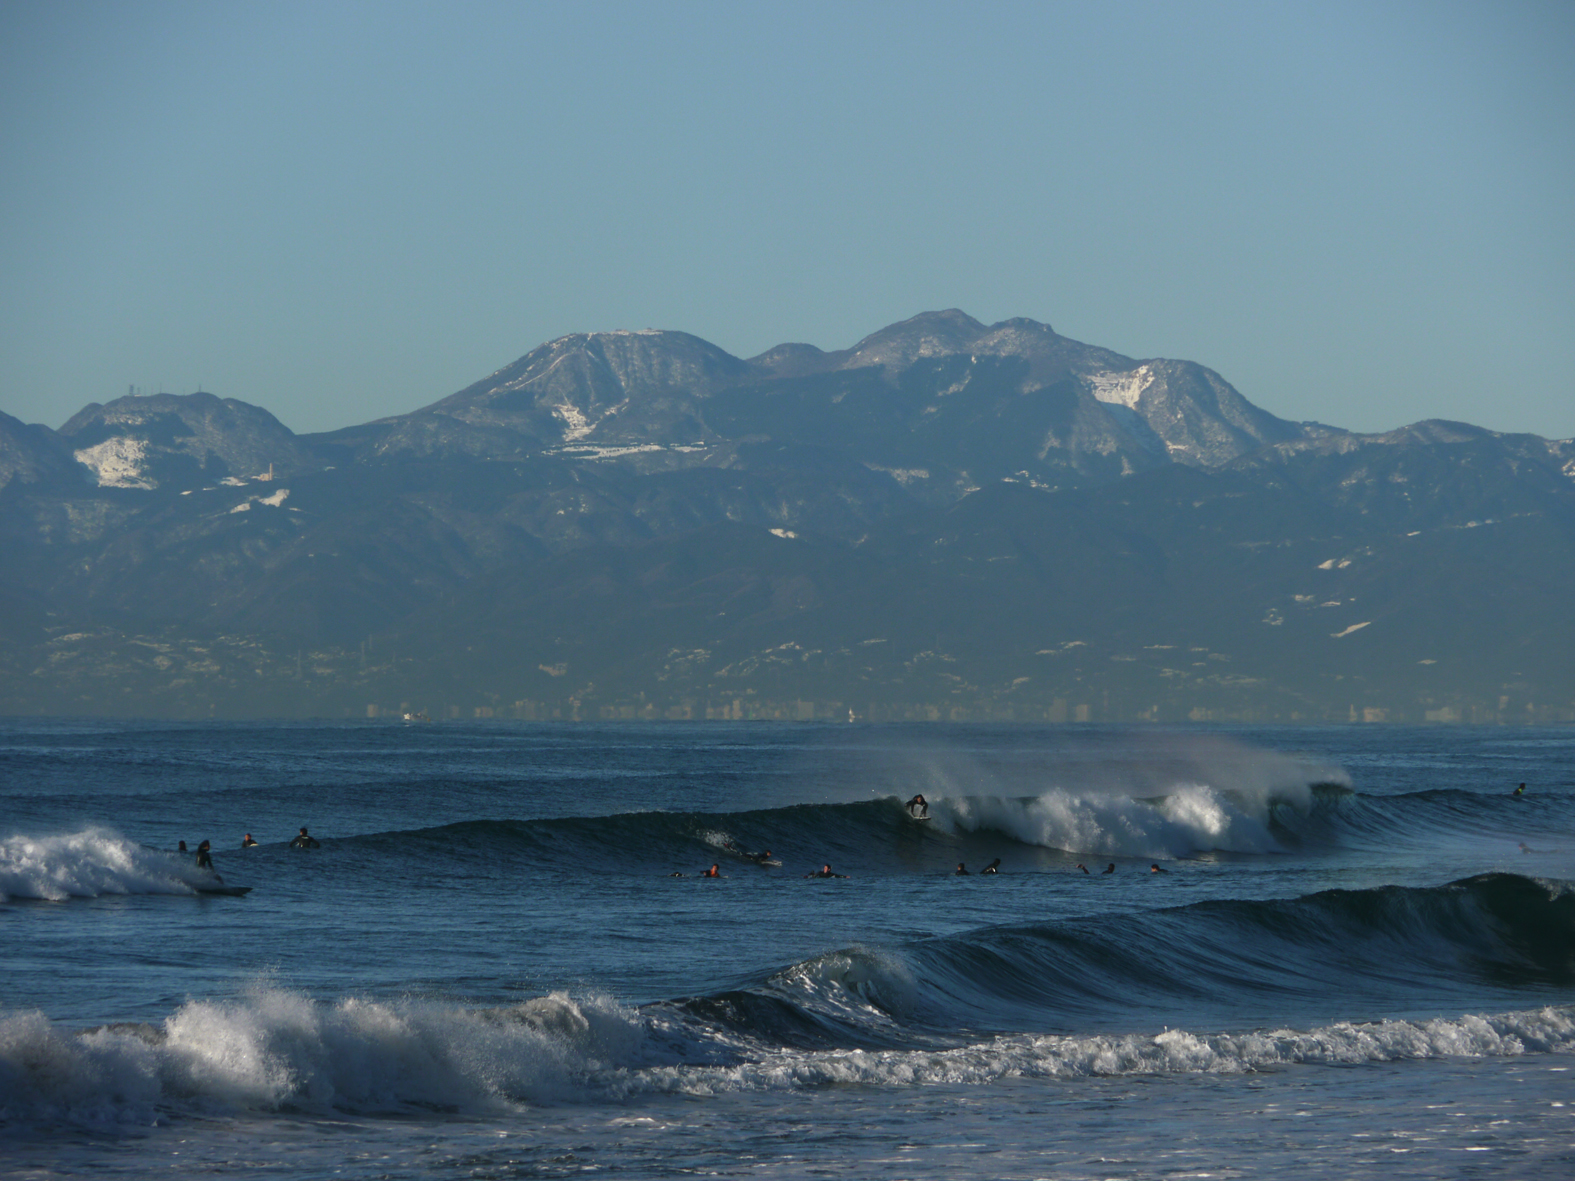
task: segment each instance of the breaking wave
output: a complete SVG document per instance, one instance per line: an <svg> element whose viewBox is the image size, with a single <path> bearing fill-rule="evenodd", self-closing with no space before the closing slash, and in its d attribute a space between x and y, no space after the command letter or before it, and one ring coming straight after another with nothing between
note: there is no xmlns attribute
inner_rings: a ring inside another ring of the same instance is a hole
<svg viewBox="0 0 1575 1181"><path fill-rule="evenodd" d="M108 828L92 827L74 833L44 837L14 836L0 840L0 901L23 899L58 901L114 895L193 895L216 882L214 874L197 870L193 860L135 843Z"/></svg>
<svg viewBox="0 0 1575 1181"><path fill-rule="evenodd" d="M615 1100L640 1093L790 1089L851 1082L887 1086L1140 1073L1240 1072L1287 1064L1353 1064L1413 1058L1575 1052L1575 1007L1558 1000L1575 980L1575 894L1564 884L1495 873L1437 887L1331 891L1288 900L1206 903L1114 918L981 930L882 949L852 948L813 957L720 993L632 1007L603 998L555 993L519 1005L485 1009L414 999L318 998L262 985L233 1000L190 1000L161 1022L73 1031L36 1012L0 1013L0 1120L73 1124L151 1123L174 1115L250 1111L351 1112L369 1115L490 1112L523 1105ZM1409 1019L1417 1005L1446 1008L1455 988L1485 981L1505 1005L1497 1014ZM1322 1014L1332 1007L1390 1019L1333 1022L1297 1019L1314 997ZM1180 1002L1188 1025L1216 1032L1164 1028L1168 1008Z"/></svg>
<svg viewBox="0 0 1575 1181"><path fill-rule="evenodd" d="M988 1082L1005 1077L1073 1078L1127 1074L1239 1073L1288 1064L1353 1064L1442 1057L1487 1057L1575 1050L1575 1008L1551 1006L1486 1015L1207 1033L1020 1034L986 1037L946 1048L805 1050L744 1045L669 1016L556 993L507 1010L468 1010L457 1006L344 999L327 1004L290 991L269 990L229 1003L190 1001L159 1025L120 1026L75 1033L52 1024L37 1011L0 1016L0 1121L19 1124L150 1125L173 1117L247 1112L352 1113L363 1115L488 1114L519 1107L620 1099L653 1092L702 1096L731 1091L785 1090L844 1083L886 1086Z"/></svg>
<svg viewBox="0 0 1575 1181"><path fill-rule="evenodd" d="M925 849L939 854L997 856L1004 842L1075 857L1181 858L1210 852L1265 856L1293 849L1356 847L1471 837L1494 831L1562 831L1568 827L1567 803L1544 804L1559 813L1533 817L1529 808L1504 798L1461 792L1428 792L1392 797L1363 795L1338 782L1304 782L1243 788L1194 783L1174 784L1161 795L1140 796L1106 789L1053 788L1031 796L967 795L929 797L930 821L917 823L892 796L850 803L805 804L730 813L658 812L536 820L488 820L354 838L343 843L371 851L420 857L485 860L517 857L537 863L595 867L600 872L653 872L769 848L788 866L834 860L859 866L860 873L911 873Z"/></svg>

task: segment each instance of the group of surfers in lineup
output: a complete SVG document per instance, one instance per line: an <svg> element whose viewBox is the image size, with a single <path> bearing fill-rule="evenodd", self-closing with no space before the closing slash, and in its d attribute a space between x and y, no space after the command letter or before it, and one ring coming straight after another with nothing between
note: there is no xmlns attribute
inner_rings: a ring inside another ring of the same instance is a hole
<svg viewBox="0 0 1575 1181"><path fill-rule="evenodd" d="M195 863L197 869L206 869L217 874L212 861L212 846L210 840L204 839L198 846L195 852ZM309 834L308 827L303 825L296 836L290 842L290 848L320 848L320 842ZM254 848L260 845L248 831L240 844L242 848ZM178 843L177 854L190 855L186 842L182 839Z"/></svg>
<svg viewBox="0 0 1575 1181"><path fill-rule="evenodd" d="M903 805L909 815L918 820L929 820L929 805L922 794L917 794ZM745 859L763 866L776 864L769 849L758 853L745 852L734 848L736 852ZM827 862L817 871L804 875L806 879L845 878L849 875L834 872ZM999 874L1002 859L998 857L976 873L980 876ZM698 875L703 878L722 878L719 863L714 863ZM959 861L952 876L975 876L966 867L965 862ZM1171 872L1153 862L1150 867L1150 874L1167 874ZM1113 875L1116 871L1116 863L1108 863L1100 875ZM1083 864L1077 863L1074 869L1085 874L1091 873ZM672 878L685 876L680 870L669 874Z"/></svg>
<svg viewBox="0 0 1575 1181"><path fill-rule="evenodd" d="M806 879L845 878L849 875L834 872L827 862L817 871L804 875ZM770 850L760 853L743 853L744 858L763 865L772 862ZM1002 859L998 857L976 873L980 876L999 874ZM724 876L721 872L719 863L715 863L699 874L700 878L720 878ZM967 870L964 862L959 861L952 876L974 876L972 871ZM1172 872L1153 862L1150 867L1150 874L1167 874ZM1113 875L1116 871L1116 863L1108 863L1101 875ZM1077 863L1073 869L1088 875L1091 871L1081 863ZM669 877L681 877L686 876L680 871L674 871Z"/></svg>

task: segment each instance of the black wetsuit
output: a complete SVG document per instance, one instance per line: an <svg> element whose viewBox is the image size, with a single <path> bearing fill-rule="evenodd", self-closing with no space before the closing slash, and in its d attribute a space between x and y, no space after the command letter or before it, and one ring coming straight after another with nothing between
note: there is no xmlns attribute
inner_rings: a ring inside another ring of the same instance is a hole
<svg viewBox="0 0 1575 1181"><path fill-rule="evenodd" d="M200 869L213 869L213 865L210 851L205 848L199 848L196 854L196 866Z"/></svg>
<svg viewBox="0 0 1575 1181"><path fill-rule="evenodd" d="M313 838L303 833L298 835L291 842L291 848L316 848L320 847L320 842Z"/></svg>

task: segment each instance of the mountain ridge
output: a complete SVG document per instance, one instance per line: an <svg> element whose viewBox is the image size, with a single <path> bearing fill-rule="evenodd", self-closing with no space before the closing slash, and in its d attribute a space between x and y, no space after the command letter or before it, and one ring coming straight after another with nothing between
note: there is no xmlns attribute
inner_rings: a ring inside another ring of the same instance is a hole
<svg viewBox="0 0 1575 1181"><path fill-rule="evenodd" d="M988 326L952 308L892 324L835 353L789 342L745 360L687 333L659 330L561 336L427 407L336 431L297 436L264 409L207 393L91 403L57 432L0 416L0 708L16 712L357 712L406 704L531 716L834 716L1184 719L1189 717L1575 719L1575 675L1545 654L1575 651L1558 587L1575 578L1575 444L1431 419L1372 436L1269 415L1212 370L1190 361L1127 358L1020 317ZM1450 633L1431 655L1428 628Z"/></svg>

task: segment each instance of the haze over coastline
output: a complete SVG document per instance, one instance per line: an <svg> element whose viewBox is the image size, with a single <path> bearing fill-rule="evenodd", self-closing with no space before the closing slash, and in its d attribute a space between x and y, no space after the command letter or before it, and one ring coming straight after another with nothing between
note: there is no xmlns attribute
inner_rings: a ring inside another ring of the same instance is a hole
<svg viewBox="0 0 1575 1181"><path fill-rule="evenodd" d="M1271 414L1377 432L1433 416L1559 439L1575 432L1564 342L1575 316L1575 239L1566 200L1575 187L1575 15L1567 4L1246 5L753 6L285 4L246 7L171 4L0 5L0 410L57 428L84 404L126 394L208 390L268 408L301 434L422 407L541 340L617 327L685 329L745 358L788 338L835 350L920 308L963 307L986 323L1026 315L1132 356L1188 356L1221 372Z"/></svg>

